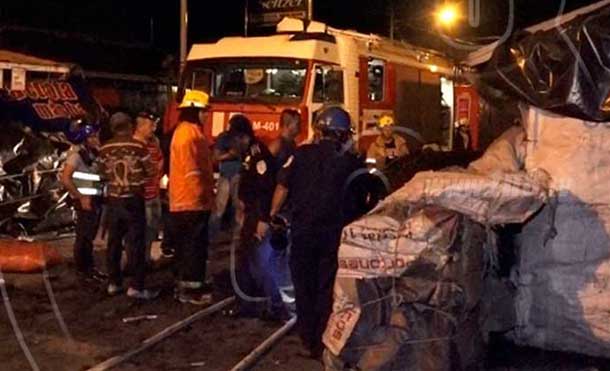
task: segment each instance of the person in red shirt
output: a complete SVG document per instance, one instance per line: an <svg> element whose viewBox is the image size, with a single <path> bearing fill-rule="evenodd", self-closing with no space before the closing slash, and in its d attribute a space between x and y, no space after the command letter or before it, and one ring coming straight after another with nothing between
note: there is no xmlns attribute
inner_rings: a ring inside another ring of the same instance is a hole
<svg viewBox="0 0 610 371"><path fill-rule="evenodd" d="M143 111L138 114L136 118L136 124L133 138L145 145L150 155L151 162L154 169L154 173L146 179L144 186L144 195L146 214L146 255L147 263L151 263L151 249L152 243L157 237L162 215L162 209L160 195L160 181L164 173L164 157L160 147L159 140L155 135L159 118L151 112Z"/></svg>
<svg viewBox="0 0 610 371"><path fill-rule="evenodd" d="M176 297L180 302L201 305L209 304L212 298L210 293L204 286L206 270L208 239L208 224L214 200L213 189L214 185L212 159L209 143L203 132L203 124L207 121L209 108L207 94L201 91L187 90L179 107L179 123L174 132L170 149L169 197L170 205L170 233L176 250L175 255L178 279Z"/></svg>

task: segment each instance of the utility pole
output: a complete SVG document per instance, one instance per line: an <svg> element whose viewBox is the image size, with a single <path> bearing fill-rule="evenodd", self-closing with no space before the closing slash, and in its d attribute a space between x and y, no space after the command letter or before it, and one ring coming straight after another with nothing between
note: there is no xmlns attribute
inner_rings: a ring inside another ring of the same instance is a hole
<svg viewBox="0 0 610 371"><path fill-rule="evenodd" d="M188 17L188 11L187 4L188 0L180 0L180 61L180 77L182 73L186 64L187 46L187 39Z"/></svg>
<svg viewBox="0 0 610 371"><path fill-rule="evenodd" d="M150 22L149 39L149 45L152 46L153 46L154 42L154 17L151 16L150 18Z"/></svg>
<svg viewBox="0 0 610 371"><path fill-rule="evenodd" d="M390 19L389 32L389 36L391 40L394 40L395 19L395 11L394 0L388 0L389 2L389 13Z"/></svg>
<svg viewBox="0 0 610 371"><path fill-rule="evenodd" d="M249 9L249 1L247 0L245 1L244 20L244 36L247 37L248 35L248 31L249 13L248 15Z"/></svg>
<svg viewBox="0 0 610 371"><path fill-rule="evenodd" d="M313 0L308 0L308 7L307 14L307 18L309 21L313 20Z"/></svg>

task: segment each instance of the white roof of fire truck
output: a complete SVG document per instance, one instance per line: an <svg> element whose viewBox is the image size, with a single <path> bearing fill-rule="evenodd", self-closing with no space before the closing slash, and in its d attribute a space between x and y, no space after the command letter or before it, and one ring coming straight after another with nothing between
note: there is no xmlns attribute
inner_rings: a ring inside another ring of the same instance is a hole
<svg viewBox="0 0 610 371"><path fill-rule="evenodd" d="M329 43L316 40L309 40L291 41L292 35L272 35L274 36L256 37L227 37L220 40L214 44L194 44L187 58L190 61L203 59L226 58L263 57L271 57L284 58L288 57L298 59L313 59L326 62L336 63L338 59L337 50Z"/></svg>
<svg viewBox="0 0 610 371"><path fill-rule="evenodd" d="M277 25L277 35L257 37L226 37L213 44L194 44L187 58L190 61L221 58L254 58L258 57L273 58L290 58L310 60L337 64L341 64L341 58L345 52L345 48L340 47L341 42L347 40L354 41L354 47L366 52L366 54L406 64L418 68L431 69L435 72L451 74L453 65L437 52L416 47L410 44L394 41L375 35L335 29L330 27L323 23L313 21L309 23L306 34L304 32L304 22L298 19L290 18L285 18ZM323 38L324 34L336 37L336 42Z"/></svg>

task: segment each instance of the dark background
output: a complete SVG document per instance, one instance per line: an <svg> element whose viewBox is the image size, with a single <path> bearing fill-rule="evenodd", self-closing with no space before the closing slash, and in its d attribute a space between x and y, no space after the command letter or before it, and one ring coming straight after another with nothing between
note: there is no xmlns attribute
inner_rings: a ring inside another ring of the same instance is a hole
<svg viewBox="0 0 610 371"><path fill-rule="evenodd" d="M15 26L83 34L82 36L126 43L136 43L152 46L170 54L177 54L179 46L179 0L159 0L154 2L149 0L19 0L0 1L0 26ZM355 29L362 32L389 35L390 23L390 9L394 7L395 37L419 44L428 44L437 37L434 31L432 14L441 1L422 0L314 0L314 18L339 28ZM244 0L189 0L189 43L212 41L226 35L243 35ZM482 0L482 24L477 30L469 28L466 21L460 22L467 26L452 30L452 36L476 41L478 37L502 34L506 26L508 10L508 0ZM516 27L521 28L552 17L559 11L561 0L516 0ZM595 2L591 0L566 0L568 11ZM467 9L466 0L461 0L463 10Z"/></svg>

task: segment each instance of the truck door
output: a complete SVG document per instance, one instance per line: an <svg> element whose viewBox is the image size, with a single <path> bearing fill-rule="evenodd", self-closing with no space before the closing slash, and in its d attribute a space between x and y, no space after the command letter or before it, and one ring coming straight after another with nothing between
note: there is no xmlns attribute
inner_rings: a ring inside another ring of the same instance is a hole
<svg viewBox="0 0 610 371"><path fill-rule="evenodd" d="M372 57L360 57L359 85L360 115L358 132L359 136L358 145L360 151L365 152L378 134L376 127L379 117L385 114L394 117L394 108L396 100L395 95L395 72L394 65L383 59Z"/></svg>
<svg viewBox="0 0 610 371"><path fill-rule="evenodd" d="M311 118L311 122L313 123L317 112L324 106L331 105L344 105L344 86L343 71L339 66L326 64L315 64L313 68L313 85L312 98L310 106ZM310 132L310 136L314 133Z"/></svg>

